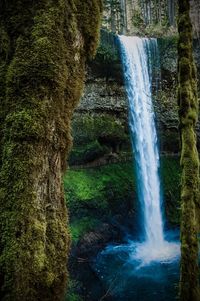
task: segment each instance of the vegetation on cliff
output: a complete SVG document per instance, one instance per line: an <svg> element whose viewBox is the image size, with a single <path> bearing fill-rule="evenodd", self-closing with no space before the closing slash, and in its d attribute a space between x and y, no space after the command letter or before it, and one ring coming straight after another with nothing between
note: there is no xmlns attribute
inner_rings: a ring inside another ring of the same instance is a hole
<svg viewBox="0 0 200 301"><path fill-rule="evenodd" d="M134 175L134 167L132 162L123 163L107 164L99 167L76 169L70 168L64 178L64 184L67 202L67 206L69 210L71 225L72 239L75 243L86 233L88 232L96 226L98 228L101 223L107 221L115 216L123 215L125 220L132 211L133 224L137 216L137 195L136 197L137 186L136 179ZM169 157L161 157L161 174L166 213L169 227L179 226L180 198L180 170L178 157Z"/></svg>

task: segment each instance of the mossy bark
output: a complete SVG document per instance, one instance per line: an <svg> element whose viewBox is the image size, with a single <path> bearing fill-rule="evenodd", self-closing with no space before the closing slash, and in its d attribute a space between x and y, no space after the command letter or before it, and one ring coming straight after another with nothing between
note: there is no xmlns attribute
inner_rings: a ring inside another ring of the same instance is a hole
<svg viewBox="0 0 200 301"><path fill-rule="evenodd" d="M71 145L70 122L73 111L80 97L83 87L85 60L94 55L98 40L98 35L101 11L101 0L44 0L40 1L12 0L0 0L0 117L1 121L0 134L1 145L0 150L0 293L0 299L10 301L62 300L66 288L67 276L67 259L70 242L67 225L67 212L64 199L62 177L65 167L66 158Z"/></svg>
<svg viewBox="0 0 200 301"><path fill-rule="evenodd" d="M179 32L178 55L179 92L178 97L180 124L182 147L181 155L182 177L182 186L181 199L182 203L181 208L182 212L181 219L181 265L180 288L180 301L196 301L200 300L199 285L198 251L198 210L197 210L199 195L199 159L196 144L196 136L195 129L198 118L198 108L197 85L196 69L193 57L192 36L192 27L189 13L190 9L189 0L179 0L179 11L178 26Z"/></svg>

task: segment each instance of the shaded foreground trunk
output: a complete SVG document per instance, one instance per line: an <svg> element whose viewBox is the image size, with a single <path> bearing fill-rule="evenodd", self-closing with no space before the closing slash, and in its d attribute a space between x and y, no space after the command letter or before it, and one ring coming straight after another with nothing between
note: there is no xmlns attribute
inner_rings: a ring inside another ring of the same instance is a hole
<svg viewBox="0 0 200 301"><path fill-rule="evenodd" d="M180 124L182 147L181 155L182 177L181 208L182 212L181 221L181 267L180 290L180 301L200 301L199 284L198 251L198 211L199 189L199 159L196 144L196 136L195 129L198 118L198 105L196 69L193 56L192 45L192 27L189 14L190 10L189 0L179 0L179 11L178 26L179 32L178 55L179 89L178 99Z"/></svg>
<svg viewBox="0 0 200 301"><path fill-rule="evenodd" d="M67 225L67 213L63 194L62 175L65 169L65 162L71 144L70 129L70 122L72 114L82 92L84 76L84 67L86 59L94 55L98 39L101 8L101 0L38 0L34 1L20 0L0 0L0 137L1 141L0 152L0 300L23 300L62 300L66 288L67 276L67 271L66 267L69 248L69 237Z"/></svg>

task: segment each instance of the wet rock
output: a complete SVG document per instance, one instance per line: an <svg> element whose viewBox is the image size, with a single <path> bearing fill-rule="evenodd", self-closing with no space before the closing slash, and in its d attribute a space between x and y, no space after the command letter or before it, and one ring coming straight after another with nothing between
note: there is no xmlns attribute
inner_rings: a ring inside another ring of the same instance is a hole
<svg viewBox="0 0 200 301"><path fill-rule="evenodd" d="M95 232L95 230L84 235L83 237L73 249L72 252L72 256L76 256L77 257L79 261L88 259L95 255L101 250L110 242L115 242L120 240L120 233L119 229L116 228L118 227L113 226L110 224L104 223Z"/></svg>

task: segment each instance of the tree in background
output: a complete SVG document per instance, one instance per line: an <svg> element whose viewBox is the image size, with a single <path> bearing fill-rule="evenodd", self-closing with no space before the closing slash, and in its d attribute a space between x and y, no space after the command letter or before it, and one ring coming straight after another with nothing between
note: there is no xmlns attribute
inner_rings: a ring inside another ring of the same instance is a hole
<svg viewBox="0 0 200 301"><path fill-rule="evenodd" d="M1 143L0 150L0 299L8 301L62 300L66 287L67 271L66 267L70 241L68 232L67 215L63 191L62 176L65 169L67 155L71 145L70 122L74 108L79 100L83 87L85 60L93 56L97 45L101 10L101 0L38 0L34 1L18 0L0 0L0 117L1 121L0 136Z"/></svg>
<svg viewBox="0 0 200 301"><path fill-rule="evenodd" d="M191 8L190 11L191 18L193 25L193 36L195 33L195 38L198 38L200 41L200 1L198 0L190 0L190 4Z"/></svg>
<svg viewBox="0 0 200 301"><path fill-rule="evenodd" d="M125 33L126 23L126 0L104 0L104 11L103 26L110 31L120 34Z"/></svg>
<svg viewBox="0 0 200 301"><path fill-rule="evenodd" d="M190 18L190 6L188 0L179 0L179 5L178 28L179 32L178 55L178 75L179 87L178 98L180 125L182 147L181 152L182 181L181 204L181 265L180 288L180 301L196 301L200 300L199 283L198 252L198 216L199 186L199 159L196 144L196 136L195 129L198 118L198 105L196 69L193 56L193 45L192 26Z"/></svg>
<svg viewBox="0 0 200 301"><path fill-rule="evenodd" d="M155 26L166 27L175 26L176 14L177 16L176 1L174 0L104 0L104 21L103 23L105 28L113 32L120 34L128 32L132 33L140 29L140 34L145 33L146 28Z"/></svg>

